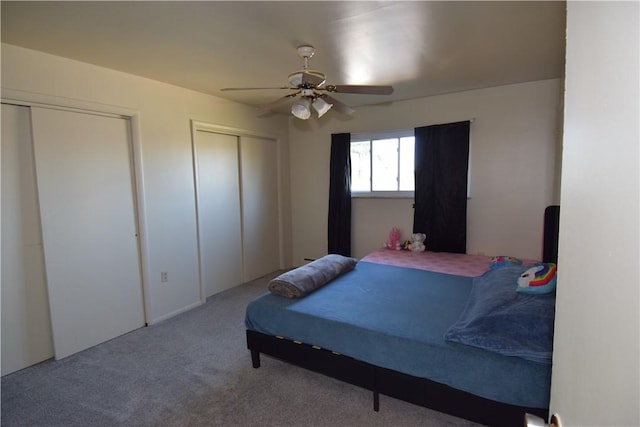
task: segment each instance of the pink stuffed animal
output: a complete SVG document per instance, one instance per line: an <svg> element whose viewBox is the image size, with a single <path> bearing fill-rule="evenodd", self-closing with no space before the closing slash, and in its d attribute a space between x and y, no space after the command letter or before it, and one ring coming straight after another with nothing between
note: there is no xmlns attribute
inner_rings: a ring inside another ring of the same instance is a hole
<svg viewBox="0 0 640 427"><path fill-rule="evenodd" d="M401 234L399 230L395 227L393 227L389 235L389 239L385 246L387 249L396 250L400 250L402 249L401 238Z"/></svg>

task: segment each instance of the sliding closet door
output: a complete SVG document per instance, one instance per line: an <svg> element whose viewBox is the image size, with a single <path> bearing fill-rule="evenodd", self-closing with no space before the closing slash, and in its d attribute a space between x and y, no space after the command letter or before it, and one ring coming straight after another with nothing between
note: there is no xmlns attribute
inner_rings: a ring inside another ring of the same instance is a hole
<svg viewBox="0 0 640 427"><path fill-rule="evenodd" d="M205 298L243 282L242 269L242 236L241 232L238 140L237 136L197 130L194 137L197 172L197 199L201 279Z"/></svg>
<svg viewBox="0 0 640 427"><path fill-rule="evenodd" d="M1 233L2 237L1 262L1 354L2 376L53 357L53 348L45 275L33 156L29 107L2 104L1 119Z"/></svg>
<svg viewBox="0 0 640 427"><path fill-rule="evenodd" d="M242 210L244 246L245 280L251 280L280 269L280 239L278 189L277 141L265 138L242 136L241 141Z"/></svg>
<svg viewBox="0 0 640 427"><path fill-rule="evenodd" d="M130 125L127 119L32 107L33 137L47 280L55 356L62 358L145 325L144 318L131 149Z"/></svg>

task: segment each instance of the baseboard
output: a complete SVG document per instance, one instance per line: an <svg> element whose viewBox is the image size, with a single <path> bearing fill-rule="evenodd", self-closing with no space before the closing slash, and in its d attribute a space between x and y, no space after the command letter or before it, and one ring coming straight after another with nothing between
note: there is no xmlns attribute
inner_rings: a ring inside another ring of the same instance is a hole
<svg viewBox="0 0 640 427"><path fill-rule="evenodd" d="M152 325L163 321L193 309L203 304L203 302L199 301L192 304L174 311L169 313L153 319L148 322L148 325Z"/></svg>

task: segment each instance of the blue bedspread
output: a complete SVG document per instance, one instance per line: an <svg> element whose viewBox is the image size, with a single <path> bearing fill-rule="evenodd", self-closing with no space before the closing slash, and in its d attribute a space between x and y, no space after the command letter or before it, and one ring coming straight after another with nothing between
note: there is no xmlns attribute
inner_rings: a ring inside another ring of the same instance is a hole
<svg viewBox="0 0 640 427"><path fill-rule="evenodd" d="M458 319L465 308L472 286L472 278L365 262L360 261L352 271L344 274L306 297L294 300L266 293L251 302L247 308L245 324L248 329L274 336L280 336L329 349L366 362L415 376L425 378L490 399L510 404L539 408L548 408L551 370L550 365L502 355L481 349L444 340L444 334Z"/></svg>
<svg viewBox="0 0 640 427"><path fill-rule="evenodd" d="M551 363L553 340L555 303L555 294L533 295L516 292L518 278L529 266L513 266L490 270L474 280L471 292L465 309L458 321L444 334L446 340L474 346L509 356L515 356L542 363Z"/></svg>

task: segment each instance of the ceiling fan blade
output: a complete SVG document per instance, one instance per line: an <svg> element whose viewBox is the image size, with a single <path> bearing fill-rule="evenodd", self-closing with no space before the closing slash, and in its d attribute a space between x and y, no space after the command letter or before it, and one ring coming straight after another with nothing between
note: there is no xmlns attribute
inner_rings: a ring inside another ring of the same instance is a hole
<svg viewBox="0 0 640 427"><path fill-rule="evenodd" d="M289 94L285 96L278 99L277 100L265 105L260 108L261 112L266 112L272 110L277 107L284 103L290 99L295 97L296 95L300 93L299 90L298 92L291 94Z"/></svg>
<svg viewBox="0 0 640 427"><path fill-rule="evenodd" d="M294 90L298 88L286 87L246 87L244 88L223 88L219 90L222 91L230 91L251 90L256 90L275 89L285 89Z"/></svg>
<svg viewBox="0 0 640 427"><path fill-rule="evenodd" d="M360 85L327 85L325 89L330 92L343 93L364 94L385 95L389 95L393 93L393 87L391 86Z"/></svg>
<svg viewBox="0 0 640 427"><path fill-rule="evenodd" d="M324 83L325 79L319 76L310 73L304 72L302 74L302 84L305 85L310 85L314 87L315 87L323 83Z"/></svg>
<svg viewBox="0 0 640 427"><path fill-rule="evenodd" d="M332 109L333 109L339 113L347 115L352 115L355 111L355 110L332 97L328 95L324 94L320 96L327 102L332 105Z"/></svg>

